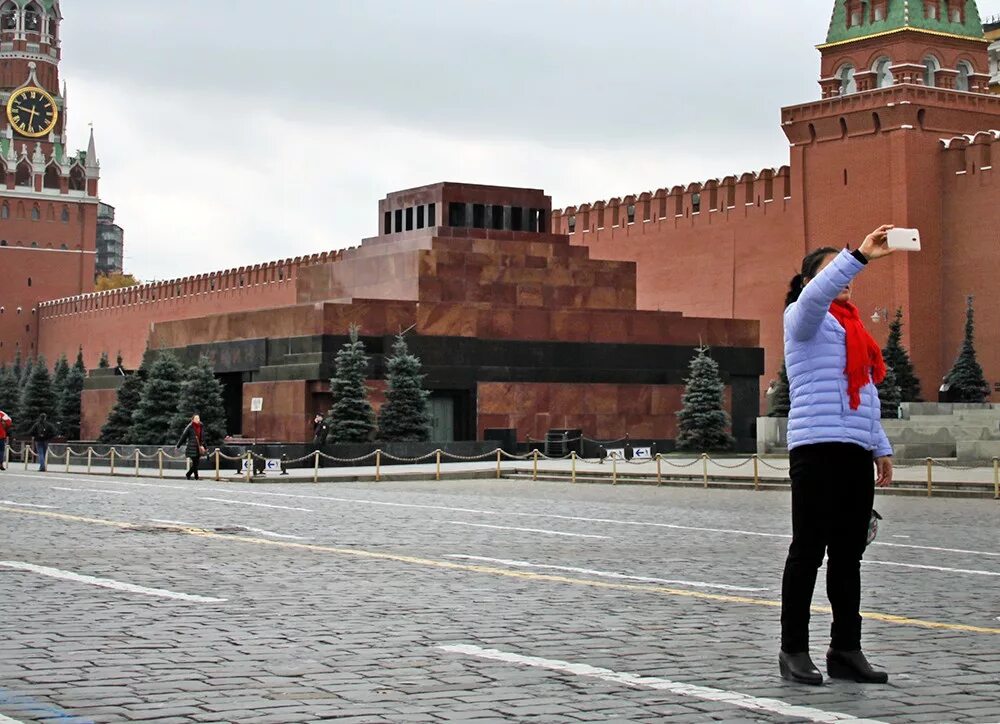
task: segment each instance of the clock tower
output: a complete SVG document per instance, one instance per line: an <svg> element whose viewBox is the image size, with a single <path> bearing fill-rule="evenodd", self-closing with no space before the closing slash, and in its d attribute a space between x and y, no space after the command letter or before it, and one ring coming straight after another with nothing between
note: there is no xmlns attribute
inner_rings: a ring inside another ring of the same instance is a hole
<svg viewBox="0 0 1000 724"><path fill-rule="evenodd" d="M0 207L0 266L4 270L0 285L0 362L10 362L19 351L22 359L35 356L37 347L37 310L38 302L93 291L100 168L92 130L87 151L69 152L67 134L67 92L58 75L61 56L60 24L62 19L59 0L0 0Z"/></svg>

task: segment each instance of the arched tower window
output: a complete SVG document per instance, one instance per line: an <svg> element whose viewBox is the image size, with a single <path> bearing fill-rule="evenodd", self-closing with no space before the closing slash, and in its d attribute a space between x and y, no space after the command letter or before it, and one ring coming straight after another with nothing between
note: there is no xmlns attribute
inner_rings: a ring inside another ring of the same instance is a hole
<svg viewBox="0 0 1000 724"><path fill-rule="evenodd" d="M78 164L73 166L70 172L69 185L69 189L72 191L86 191L86 176L82 167Z"/></svg>
<svg viewBox="0 0 1000 724"><path fill-rule="evenodd" d="M855 78L855 67L850 64L845 64L840 70L837 75L840 80L840 95L846 95L857 92L857 86Z"/></svg>
<svg viewBox="0 0 1000 724"><path fill-rule="evenodd" d="M25 158L18 164L15 177L15 185L20 186L32 186L33 172L32 166Z"/></svg>
<svg viewBox="0 0 1000 724"><path fill-rule="evenodd" d="M924 0L924 5L925 17L929 19L935 20L939 18L939 4L940 0Z"/></svg>
<svg viewBox="0 0 1000 724"><path fill-rule="evenodd" d="M4 3L0 8L0 30L7 31L16 30L18 20L17 7L13 2L9 1Z"/></svg>
<svg viewBox="0 0 1000 724"><path fill-rule="evenodd" d="M56 165L53 163L48 165L45 172L43 184L44 188L53 189L60 189L60 174Z"/></svg>
<svg viewBox="0 0 1000 724"><path fill-rule="evenodd" d="M41 218L41 213L39 208L37 204L32 206L31 213L31 221L39 221Z"/></svg>
<svg viewBox="0 0 1000 724"><path fill-rule="evenodd" d="M70 213L68 207L63 206L61 213L61 221L64 223L68 223L70 219Z"/></svg>
<svg viewBox="0 0 1000 724"><path fill-rule="evenodd" d="M0 219L8 219L10 215L10 209L6 201L0 208Z"/></svg>
<svg viewBox="0 0 1000 724"><path fill-rule="evenodd" d="M940 63L934 56L928 56L924 59L923 64L925 69L924 74L924 85L930 87L936 87L937 76L937 72L940 68Z"/></svg>
<svg viewBox="0 0 1000 724"><path fill-rule="evenodd" d="M970 89L970 77L973 72L971 65L966 61L960 61L957 67L958 73L956 80L956 90L968 92Z"/></svg>
<svg viewBox="0 0 1000 724"><path fill-rule="evenodd" d="M890 69L893 61L889 58L881 58L874 63L873 70L876 76L876 88L882 88L891 87L894 83L893 75Z"/></svg>
<svg viewBox="0 0 1000 724"><path fill-rule="evenodd" d="M40 32L42 24L42 9L32 1L25 9L24 14L24 27L27 32Z"/></svg>

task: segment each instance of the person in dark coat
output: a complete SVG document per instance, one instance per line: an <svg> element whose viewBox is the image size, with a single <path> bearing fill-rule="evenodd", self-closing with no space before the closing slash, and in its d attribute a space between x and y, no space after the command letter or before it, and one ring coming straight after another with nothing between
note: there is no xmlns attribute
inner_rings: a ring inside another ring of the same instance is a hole
<svg viewBox="0 0 1000 724"><path fill-rule="evenodd" d="M322 414L317 413L314 418L313 426L314 430L313 444L317 446L321 446L326 443L329 431L329 426Z"/></svg>
<svg viewBox="0 0 1000 724"><path fill-rule="evenodd" d="M205 454L206 450L204 442L204 429L198 414L194 414L190 423L185 427L176 445L177 448L185 446L185 456L189 459L190 464L185 476L189 481L192 477L199 481L199 464L201 456Z"/></svg>
<svg viewBox="0 0 1000 724"><path fill-rule="evenodd" d="M33 440L39 460L39 471L43 472L46 471L46 461L49 443L56 434L56 430L53 424L47 420L47 413L41 413L39 417L29 430L28 434Z"/></svg>

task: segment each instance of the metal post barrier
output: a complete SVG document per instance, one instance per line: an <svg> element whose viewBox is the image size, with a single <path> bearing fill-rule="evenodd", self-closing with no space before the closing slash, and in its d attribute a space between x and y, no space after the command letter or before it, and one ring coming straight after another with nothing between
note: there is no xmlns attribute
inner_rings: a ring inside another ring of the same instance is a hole
<svg viewBox="0 0 1000 724"><path fill-rule="evenodd" d="M91 473L92 460L93 452L93 448L88 445L87 456L87 474Z"/></svg>
<svg viewBox="0 0 1000 724"><path fill-rule="evenodd" d="M571 482L575 483L577 482L576 471L577 473L576 464L576 452L572 450L571 455L571 469L572 473Z"/></svg>
<svg viewBox="0 0 1000 724"><path fill-rule="evenodd" d="M114 477L115 471L115 466L114 468L115 458L115 449L113 446L110 451L110 475Z"/></svg>
<svg viewBox="0 0 1000 724"><path fill-rule="evenodd" d="M318 484L318 474L320 457L320 453L318 450L314 452L314 471L313 482Z"/></svg>
<svg viewBox="0 0 1000 724"><path fill-rule="evenodd" d="M282 453L280 460L280 467L281 471L280 475L285 476L289 475L287 468L287 462L288 460L287 453Z"/></svg>
<svg viewBox="0 0 1000 724"><path fill-rule="evenodd" d="M496 475L497 479L501 479L501 472L502 450L499 448L497 448L497 458Z"/></svg>
<svg viewBox="0 0 1000 724"><path fill-rule="evenodd" d="M754 488L755 492L760 489L759 468L759 459L756 454L752 456L753 462Z"/></svg>
<svg viewBox="0 0 1000 724"><path fill-rule="evenodd" d="M709 458L707 453L703 453L702 457L703 477L704 487L707 488L709 487L708 473L708 462Z"/></svg>
<svg viewBox="0 0 1000 724"><path fill-rule="evenodd" d="M656 460L657 476L657 484L658 486L662 485L662 458L661 454L657 453L655 460Z"/></svg>
<svg viewBox="0 0 1000 724"><path fill-rule="evenodd" d="M69 473L70 471L70 447L67 443L66 450L66 460L65 464L66 468L66 472Z"/></svg>
<svg viewBox="0 0 1000 724"><path fill-rule="evenodd" d="M994 485L995 499L1000 500L1000 458L994 457L993 459Z"/></svg>
<svg viewBox="0 0 1000 724"><path fill-rule="evenodd" d="M933 459L928 457L926 461L927 467L927 493L928 497L932 497L933 475Z"/></svg>
<svg viewBox="0 0 1000 724"><path fill-rule="evenodd" d="M161 480L164 476L164 452L162 448L159 448L157 452L158 462L158 471L159 477Z"/></svg>
<svg viewBox="0 0 1000 724"><path fill-rule="evenodd" d="M442 451L439 447L436 451L436 480L441 481L441 459Z"/></svg>
<svg viewBox="0 0 1000 724"><path fill-rule="evenodd" d="M538 462L539 452L536 447L533 451L533 481L537 481L538 473Z"/></svg>
<svg viewBox="0 0 1000 724"><path fill-rule="evenodd" d="M137 448L135 451L135 477L139 477L140 473L140 453Z"/></svg>
<svg viewBox="0 0 1000 724"><path fill-rule="evenodd" d="M617 454L612 456L612 484L617 486L617 462L618 458Z"/></svg>
<svg viewBox="0 0 1000 724"><path fill-rule="evenodd" d="M253 462L252 453L249 449L246 454L246 462L245 481L250 482L253 466Z"/></svg>
<svg viewBox="0 0 1000 724"><path fill-rule="evenodd" d="M31 452L30 448L27 442L23 442L22 445L22 456L24 464L24 470L27 471L28 470L29 460Z"/></svg>
<svg viewBox="0 0 1000 724"><path fill-rule="evenodd" d="M215 466L215 480L220 482L221 460L221 452L219 448L216 448L213 453L214 460Z"/></svg>
<svg viewBox="0 0 1000 724"><path fill-rule="evenodd" d="M377 449L375 453L375 481L380 483L381 454L381 450Z"/></svg>
<svg viewBox="0 0 1000 724"><path fill-rule="evenodd" d="M11 448L10 441L7 442L9 443L4 446L4 451L2 463L5 468L9 465Z"/></svg>

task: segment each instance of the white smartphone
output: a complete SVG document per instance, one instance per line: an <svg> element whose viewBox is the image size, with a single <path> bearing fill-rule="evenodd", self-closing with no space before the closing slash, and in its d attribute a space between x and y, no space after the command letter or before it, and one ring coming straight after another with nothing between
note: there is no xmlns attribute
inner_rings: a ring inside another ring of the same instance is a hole
<svg viewBox="0 0 1000 724"><path fill-rule="evenodd" d="M887 237L887 241L889 248L904 251L921 251L920 232L916 229L898 228L894 228L888 231Z"/></svg>

